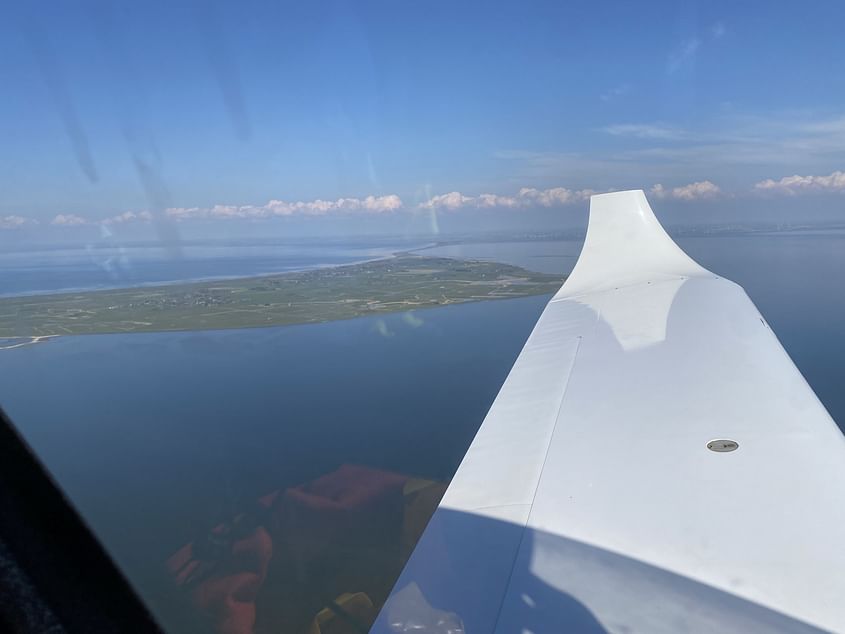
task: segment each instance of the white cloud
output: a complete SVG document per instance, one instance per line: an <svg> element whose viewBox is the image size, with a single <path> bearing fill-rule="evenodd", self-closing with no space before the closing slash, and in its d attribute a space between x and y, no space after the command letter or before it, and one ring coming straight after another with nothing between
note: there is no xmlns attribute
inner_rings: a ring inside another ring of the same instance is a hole
<svg viewBox="0 0 845 634"><path fill-rule="evenodd" d="M84 218L74 214L58 214L52 219L51 224L53 225L70 226L74 226L88 224L88 221Z"/></svg>
<svg viewBox="0 0 845 634"><path fill-rule="evenodd" d="M784 177L776 181L772 179L768 179L758 182L753 186L756 191L779 193L793 195L803 192L845 192L845 171L835 171L825 176L817 176L813 175L803 176L796 175Z"/></svg>
<svg viewBox="0 0 845 634"><path fill-rule="evenodd" d="M510 196L504 196L486 193L480 195L474 199L470 197L462 197L472 205L482 208L516 208L521 205L521 201L518 197Z"/></svg>
<svg viewBox="0 0 845 634"><path fill-rule="evenodd" d="M587 189L575 191L560 187L557 187L549 189L543 190L538 190L534 188L521 188L518 195L519 199L530 205L538 205L544 207L550 207L579 202L586 200L596 192Z"/></svg>
<svg viewBox="0 0 845 634"><path fill-rule="evenodd" d="M175 220L179 220L206 217L208 214L208 209L197 207L181 208L169 208L165 210L165 214L169 217Z"/></svg>
<svg viewBox="0 0 845 634"><path fill-rule="evenodd" d="M650 194L657 198L669 198L688 201L697 199L710 198L721 194L720 188L710 181L705 180L669 189L658 183L651 188Z"/></svg>
<svg viewBox="0 0 845 634"><path fill-rule="evenodd" d="M640 139L667 140L679 140L688 138L688 133L679 128L657 123L652 124L616 124L604 127L601 130L606 133L615 136L625 136Z"/></svg>
<svg viewBox="0 0 845 634"><path fill-rule="evenodd" d="M319 216L333 214L382 214L395 212L403 208L403 202L399 196L393 194L382 196L368 196L364 198L342 198L335 200L326 200L300 201L290 202L274 199L263 205L217 205L210 207L169 208L165 210L166 215L175 220L183 220L191 218L234 219L251 219L293 216Z"/></svg>
<svg viewBox="0 0 845 634"><path fill-rule="evenodd" d="M152 214L148 211L134 212L128 211L121 214L102 220L101 224L106 225L130 223L131 222L142 221L147 222L152 220Z"/></svg>
<svg viewBox="0 0 845 634"><path fill-rule="evenodd" d="M400 210L404 204L398 195L393 194L379 197L369 196L364 199L363 206L367 211L378 213L392 212Z"/></svg>
<svg viewBox="0 0 845 634"><path fill-rule="evenodd" d="M4 216L0 216L0 229L15 229L30 225L38 224L37 220L17 215L8 215Z"/></svg>
<svg viewBox="0 0 845 634"><path fill-rule="evenodd" d="M674 188L671 193L675 198L683 200L692 200L698 198L709 198L717 195L721 193L720 188L710 181L705 180Z"/></svg>
<svg viewBox="0 0 845 634"><path fill-rule="evenodd" d="M726 29L725 25L721 22L717 22L711 27L710 32L713 39L719 39L726 34Z"/></svg>
<svg viewBox="0 0 845 634"><path fill-rule="evenodd" d="M421 209L438 209L452 211L465 208L486 209L521 209L535 207L555 207L585 201L595 192L591 190L572 190L560 187L541 190L534 188L522 187L515 196L508 196L486 193L475 196L467 196L457 191L435 196L420 204Z"/></svg>
<svg viewBox="0 0 845 634"><path fill-rule="evenodd" d="M449 193L434 196L420 205L421 208L430 209L442 209L455 210L462 207L475 205L475 199L471 197L465 196L458 192L454 191Z"/></svg>
<svg viewBox="0 0 845 634"><path fill-rule="evenodd" d="M172 207L164 210L164 214L169 218L176 221L195 219L256 219L291 216L320 216L332 214L364 214L371 215L392 213L403 208L404 204L399 196L393 194L382 196L369 196L362 198L342 198L335 200L321 200L288 202L281 200L271 200L263 205L216 205L209 207ZM117 215L99 220L90 220L74 214L58 214L50 223L54 225L69 226L89 224L106 226L139 222L148 222L154 219L150 211L127 211ZM21 225L25 220L18 216L0 217L0 228L8 228Z"/></svg>

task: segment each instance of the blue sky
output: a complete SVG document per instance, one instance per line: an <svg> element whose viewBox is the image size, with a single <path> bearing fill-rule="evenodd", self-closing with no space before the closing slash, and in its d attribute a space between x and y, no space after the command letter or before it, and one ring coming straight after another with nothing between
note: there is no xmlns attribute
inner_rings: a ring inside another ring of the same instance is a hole
<svg viewBox="0 0 845 634"><path fill-rule="evenodd" d="M302 232L555 229L584 216L589 191L646 188L655 205L678 222L843 218L845 175L845 45L841 36L845 3L619 2L268 2L249 0L236 3L118 2L58 2L8 7L0 26L0 226L17 236L97 228L129 235L176 230L190 236L192 225L222 235L294 230Z"/></svg>

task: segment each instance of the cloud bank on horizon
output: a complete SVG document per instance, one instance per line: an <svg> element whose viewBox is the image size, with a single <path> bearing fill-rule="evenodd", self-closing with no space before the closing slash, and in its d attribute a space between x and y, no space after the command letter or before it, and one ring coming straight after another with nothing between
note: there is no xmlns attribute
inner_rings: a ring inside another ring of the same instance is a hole
<svg viewBox="0 0 845 634"><path fill-rule="evenodd" d="M791 195L808 192L845 192L845 171L836 171L826 176L803 176L795 175L784 177L778 180L769 179L756 183L754 187L757 191L779 193Z"/></svg>
<svg viewBox="0 0 845 634"><path fill-rule="evenodd" d="M209 47L209 24L163 0L150 0L123 10L104 3L100 22L71 2L42 13L23 3L14 4L0 25L0 57L8 70L0 115L0 226L12 240L33 228L126 227L193 222L197 232L239 232L235 224L287 218L338 220L306 225L321 232L346 231L354 218L360 231L424 225L413 220L445 214L449 228L489 230L565 222L595 192L639 188L696 224L735 214L803 217L807 211L826 217L843 211L835 196L845 189L845 84L831 80L830 65L845 54L845 42L834 25L845 22L845 3L821 3L796 31L792 8L770 3L764 12L741 3L713 2L690 11L669 0L636 5L616 0L600 11L551 0L538 0L527 13L521 3L426 3L303 3L294 11L284 3L216 4L214 38L226 46ZM816 206L797 202L800 195L832 196ZM149 47L149 33L156 33L157 47Z"/></svg>
<svg viewBox="0 0 845 634"><path fill-rule="evenodd" d="M588 201L593 194L618 190L613 188L600 191L589 189L576 190L563 187L555 187L541 190L533 187L522 187L513 195L486 193L470 195L456 191L435 195L414 205L408 205L396 194L358 198L350 197L331 200L296 201L290 202L274 199L263 205L216 205L209 207L170 207L163 210L162 217L177 222L196 220L263 220L275 218L345 215L379 215L407 212L411 213L429 211L458 212L462 210L519 210L563 208ZM666 187L658 182L646 191L648 195L657 199L685 202L714 199L725 196L781 195L790 196L815 193L845 193L845 171L835 171L828 175L795 175L783 177L778 180L766 179L755 183L751 189L729 194L708 179L674 187ZM47 223L54 226L69 227L97 225L108 226L141 222L148 223L155 220L154 213L148 210L126 212L103 218L89 218L74 214L57 214ZM13 230L41 224L38 219L12 214L0 217L0 229Z"/></svg>

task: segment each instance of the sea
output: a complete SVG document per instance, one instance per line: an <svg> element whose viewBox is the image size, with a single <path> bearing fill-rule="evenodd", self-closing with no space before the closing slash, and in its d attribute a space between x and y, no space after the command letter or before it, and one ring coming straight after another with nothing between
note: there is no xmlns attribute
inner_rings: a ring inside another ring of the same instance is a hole
<svg viewBox="0 0 845 634"><path fill-rule="evenodd" d="M448 483L549 297L539 296L466 304L311 325L218 331L67 336L0 352L0 403L148 603L159 611L164 563L178 551L235 509L270 492L305 486L350 464L443 485ZM21 251L0 255L0 294L14 295L240 276L350 263L410 250L429 255L501 261L543 272L568 274L577 259L583 239L439 243L395 241L296 245L250 244L184 246L178 257L153 246ZM700 264L743 285L840 428L845 421L845 232L810 230L679 236L678 243ZM381 587L389 590L392 573L381 572Z"/></svg>
<svg viewBox="0 0 845 634"><path fill-rule="evenodd" d="M111 242L92 243L85 246L54 245L49 247L9 249L0 253L0 297L129 287L254 276L353 263L385 257L401 249L415 248L426 243L420 241L372 239L365 241L330 241L303 240L293 244L270 241L230 242L184 242L177 246L152 243L118 244Z"/></svg>

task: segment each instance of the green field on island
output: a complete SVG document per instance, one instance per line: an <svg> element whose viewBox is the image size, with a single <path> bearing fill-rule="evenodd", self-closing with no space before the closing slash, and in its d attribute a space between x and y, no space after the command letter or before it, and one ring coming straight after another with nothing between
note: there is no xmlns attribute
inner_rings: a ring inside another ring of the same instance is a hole
<svg viewBox="0 0 845 634"><path fill-rule="evenodd" d="M563 280L562 276L538 273L510 265L486 261L471 261L406 255L351 265L240 279L8 298L0 299L0 337L5 338L87 334L240 328L320 322L467 302L520 297L556 292Z"/></svg>

